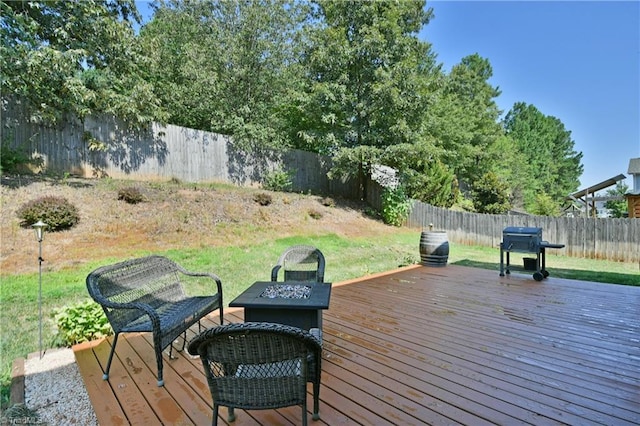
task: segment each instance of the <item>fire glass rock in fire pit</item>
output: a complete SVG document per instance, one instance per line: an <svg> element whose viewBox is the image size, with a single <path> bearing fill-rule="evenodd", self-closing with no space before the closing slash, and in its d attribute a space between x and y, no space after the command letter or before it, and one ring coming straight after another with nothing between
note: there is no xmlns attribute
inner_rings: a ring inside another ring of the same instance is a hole
<svg viewBox="0 0 640 426"><path fill-rule="evenodd" d="M311 286L305 285L273 285L266 287L259 297L268 298L274 298L297 299L305 299L310 297L311 291Z"/></svg>

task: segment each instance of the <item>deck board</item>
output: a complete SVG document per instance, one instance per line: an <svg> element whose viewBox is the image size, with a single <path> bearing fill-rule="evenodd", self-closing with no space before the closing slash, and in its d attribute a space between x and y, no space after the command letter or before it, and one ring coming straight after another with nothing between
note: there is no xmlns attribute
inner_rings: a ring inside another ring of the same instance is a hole
<svg viewBox="0 0 640 426"><path fill-rule="evenodd" d="M515 273L501 278L497 272L453 265L438 268L415 266L333 285L330 307L324 314L324 344L320 410L321 420L312 424L360 424L367 425L402 424L530 424L541 425L570 424L583 425L600 424L631 425L640 423L640 288L553 278L538 282L529 275ZM74 346L76 358L100 424L209 424L213 408L200 361L181 351L171 361L165 352L165 388L156 387L155 358L149 334L120 336L110 380L102 381L102 368L108 356L110 340ZM299 406L276 410L248 411L238 410L235 425L292 425L301 423ZM225 321L242 322L242 309L226 308ZM217 325L216 313L205 320L206 328ZM221 409L221 423L225 425L226 409ZM190 330L188 339L196 335L197 328ZM310 392L308 410L313 405Z"/></svg>

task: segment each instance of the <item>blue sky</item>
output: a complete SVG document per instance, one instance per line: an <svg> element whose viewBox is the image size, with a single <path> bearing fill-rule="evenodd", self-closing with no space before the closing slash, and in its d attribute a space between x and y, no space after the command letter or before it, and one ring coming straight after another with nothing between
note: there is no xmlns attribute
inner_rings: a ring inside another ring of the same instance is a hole
<svg viewBox="0 0 640 426"><path fill-rule="evenodd" d="M502 94L495 100L506 115L516 101L532 104L545 115L557 117L571 133L576 150L583 153L584 172L580 180L582 189L621 174L627 174L629 160L640 156L640 1L617 2L571 1L554 2L516 1L426 1L434 10L435 18L420 32L420 38L430 42L447 72L465 56L476 53L490 61L494 75L490 82L501 89ZM634 184L629 176L624 182L631 188Z"/></svg>
<svg viewBox="0 0 640 426"><path fill-rule="evenodd" d="M503 91L496 101L506 115L516 101L532 104L544 114L558 118L571 133L576 150L583 153L584 172L580 179L582 189L628 171L629 159L640 157L640 1L611 1L428 1L427 6L433 7L435 18L420 32L420 38L433 44L433 49L447 72L465 56L476 53L490 61L494 76L489 82ZM144 1L137 1L138 8L148 22L151 12ZM627 178L624 183L632 187L632 178Z"/></svg>

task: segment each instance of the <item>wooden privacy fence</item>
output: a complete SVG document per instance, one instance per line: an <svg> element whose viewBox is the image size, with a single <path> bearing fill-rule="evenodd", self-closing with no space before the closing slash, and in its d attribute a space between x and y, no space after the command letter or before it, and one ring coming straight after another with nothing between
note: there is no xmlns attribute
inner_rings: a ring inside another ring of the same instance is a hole
<svg viewBox="0 0 640 426"><path fill-rule="evenodd" d="M123 121L111 116L88 117L82 122L70 119L55 127L29 122L20 106L13 105L3 112L0 140L14 149L19 149L42 161L42 165L48 172L69 173L85 177L109 177L122 179L161 180L177 179L187 182L223 182L246 186L259 185L270 172L281 171L291 172L292 191L334 195L352 199L359 198L360 184L354 180L344 182L327 178L327 173L331 166L329 157L299 150L246 152L238 148L230 137L214 133L176 126L153 123L144 129L133 128ZM101 144L102 149L92 149Z"/></svg>
<svg viewBox="0 0 640 426"><path fill-rule="evenodd" d="M2 113L0 142L42 159L47 171L75 174L86 177L104 177L144 180L166 180L174 178L188 182L225 182L246 186L261 183L268 173L278 169L292 172L293 191L332 195L352 199L360 199L363 186L366 190L366 202L380 210L382 186L371 180L361 183L355 179L344 182L328 179L327 172L331 166L330 158L298 150L282 152L267 151L248 153L238 149L228 136L171 125L153 124L143 130L134 129L114 117L88 117L84 121L68 120L61 126L54 127L31 123L19 106L10 105ZM450 241L463 244L499 247L503 229L508 226L527 226L543 228L543 238L548 241L567 245L561 252L569 256L632 262L640 262L640 219L558 218L535 216L521 216L487 215L452 211L415 202L407 224L411 227L427 227L431 222L436 229L446 230ZM103 142L104 150L91 150L94 141Z"/></svg>
<svg viewBox="0 0 640 426"><path fill-rule="evenodd" d="M429 224L433 224L435 230L445 230L450 241L461 244L487 246L499 248L503 229L509 226L528 227L539 227L543 229L543 239L553 243L565 244L565 248L557 252L568 256L629 262L640 262L640 219L630 219L549 217L543 216L511 215L496 215L461 212L436 207L420 202L415 202L406 225L412 227L428 228Z"/></svg>

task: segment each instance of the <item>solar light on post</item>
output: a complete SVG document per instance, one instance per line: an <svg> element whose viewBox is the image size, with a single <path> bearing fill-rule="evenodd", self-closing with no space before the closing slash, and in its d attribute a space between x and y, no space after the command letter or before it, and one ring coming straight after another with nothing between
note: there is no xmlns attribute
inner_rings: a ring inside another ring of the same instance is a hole
<svg viewBox="0 0 640 426"><path fill-rule="evenodd" d="M39 314L39 348L40 360L42 357L42 264L43 260L42 255L42 243L44 236L44 228L48 225L40 220L31 226L34 228L36 239L39 244L39 254L38 258L39 264L39 292L38 296Z"/></svg>

